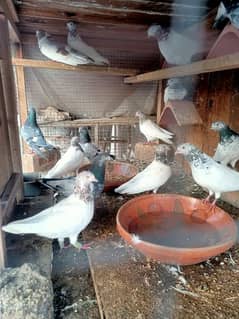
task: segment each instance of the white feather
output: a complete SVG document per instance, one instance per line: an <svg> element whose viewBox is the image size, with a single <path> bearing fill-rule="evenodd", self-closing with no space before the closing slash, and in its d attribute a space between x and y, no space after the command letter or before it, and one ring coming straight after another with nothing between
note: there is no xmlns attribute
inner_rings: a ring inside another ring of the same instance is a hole
<svg viewBox="0 0 239 319"><path fill-rule="evenodd" d="M159 139L163 141L168 144L172 144L172 141L169 139L172 139L173 135L172 133L162 128L149 119L145 119L145 120L140 121L139 126L141 132L146 138L148 142L151 141Z"/></svg>

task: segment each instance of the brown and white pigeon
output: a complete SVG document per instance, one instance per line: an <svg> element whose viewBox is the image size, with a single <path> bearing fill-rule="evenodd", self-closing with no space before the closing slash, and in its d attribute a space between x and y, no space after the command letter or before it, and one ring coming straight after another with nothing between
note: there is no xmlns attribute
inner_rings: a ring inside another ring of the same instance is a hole
<svg viewBox="0 0 239 319"><path fill-rule="evenodd" d="M140 111L137 111L135 116L139 117L139 127L140 131L146 138L148 142L154 141L159 139L168 144L174 143L170 140L172 139L174 134L162 128L151 120L146 117L145 114Z"/></svg>
<svg viewBox="0 0 239 319"><path fill-rule="evenodd" d="M159 188L167 182L170 177L172 173L171 168L167 162L167 154L170 150L170 146L161 144L157 146L156 151L155 158L146 168L131 179L127 182L121 185L115 189L115 192L122 194L136 194L141 193L147 191L153 191L155 194Z"/></svg>
<svg viewBox="0 0 239 319"><path fill-rule="evenodd" d="M49 171L44 178L54 178L61 177L67 174L74 172L82 166L90 163L89 159L86 157L80 145L80 138L78 137L73 137L71 140L71 144L64 155L62 156L52 169L49 170Z"/></svg>
<svg viewBox="0 0 239 319"><path fill-rule="evenodd" d="M12 222L2 227L2 229L6 232L17 234L37 234L37 235L52 239L57 239L61 247L64 247L64 238L69 238L71 244L77 248L84 248L81 243L79 243L77 239L79 234L83 231L92 220L94 212L94 198L93 189L94 191L93 183L98 181L90 171L83 171L76 177L74 193L68 197L59 202L55 205L46 209L35 215L35 216Z"/></svg>
<svg viewBox="0 0 239 319"><path fill-rule="evenodd" d="M44 55L51 60L63 63L74 66L92 63L92 60L88 57L82 53L82 54L71 48L67 45L66 44L52 39L50 35L46 32L42 31L36 31L36 36L38 41L38 45L41 52Z"/></svg>
<svg viewBox="0 0 239 319"><path fill-rule="evenodd" d="M72 21L71 21L67 23L68 34L67 39L67 43L69 47L77 51L78 53L83 55L87 57L91 60L91 63L98 65L108 65L110 64L108 59L104 57L92 47L90 46L85 42L83 40L79 34L77 30L77 24Z"/></svg>

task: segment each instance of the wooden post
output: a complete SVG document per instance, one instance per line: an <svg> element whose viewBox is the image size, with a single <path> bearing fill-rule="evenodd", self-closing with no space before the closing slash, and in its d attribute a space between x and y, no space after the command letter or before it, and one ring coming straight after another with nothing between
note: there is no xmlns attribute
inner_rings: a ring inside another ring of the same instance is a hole
<svg viewBox="0 0 239 319"><path fill-rule="evenodd" d="M163 100L163 85L162 80L160 81L158 81L158 90L157 95L156 112L156 118L157 118L156 120L158 124L160 119L160 118L163 108L164 103Z"/></svg>
<svg viewBox="0 0 239 319"><path fill-rule="evenodd" d="M6 257L6 249L5 238L5 234L1 229L0 232L0 270L4 268L7 262ZM2 225L3 218L3 214L1 204L0 206L0 225Z"/></svg>

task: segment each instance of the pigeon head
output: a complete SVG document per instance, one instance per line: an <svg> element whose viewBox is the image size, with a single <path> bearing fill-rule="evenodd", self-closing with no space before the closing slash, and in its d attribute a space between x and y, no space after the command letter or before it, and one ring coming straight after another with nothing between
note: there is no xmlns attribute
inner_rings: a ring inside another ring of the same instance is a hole
<svg viewBox="0 0 239 319"><path fill-rule="evenodd" d="M175 154L181 154L185 156L187 156L191 154L193 152L198 151L198 149L193 145L189 143L185 143L180 145L179 145L176 150Z"/></svg>
<svg viewBox="0 0 239 319"><path fill-rule="evenodd" d="M31 107L29 110L27 121L31 124L34 125L36 125L37 121L36 120L36 112L35 108Z"/></svg>
<svg viewBox="0 0 239 319"><path fill-rule="evenodd" d="M44 31L40 30L37 30L36 32L36 36L38 40L40 40L44 38L45 37L46 37L50 35Z"/></svg>
<svg viewBox="0 0 239 319"><path fill-rule="evenodd" d="M182 83L182 79L177 77L175 78L171 78L167 80L167 86L171 87L176 86L177 86L177 85Z"/></svg>
<svg viewBox="0 0 239 319"><path fill-rule="evenodd" d="M135 116L140 118L141 119L145 118L145 114L143 112L139 111L137 111L135 115Z"/></svg>
<svg viewBox="0 0 239 319"><path fill-rule="evenodd" d="M211 129L215 131L219 131L219 132L225 129L226 127L227 129L227 125L222 121L216 121L218 122L213 122L211 126Z"/></svg>
<svg viewBox="0 0 239 319"><path fill-rule="evenodd" d="M91 142L91 138L89 134L89 132L87 128L88 127L82 127L80 128L79 129L79 135L80 143L85 144L85 143L89 143Z"/></svg>
<svg viewBox="0 0 239 319"><path fill-rule="evenodd" d="M171 149L170 146L169 146L165 144L160 144L156 147L155 152L155 159L164 162L162 163L167 163L168 161L168 153L169 153Z"/></svg>
<svg viewBox="0 0 239 319"><path fill-rule="evenodd" d="M95 178L94 174L89 171L83 171L77 175L75 183L74 192L79 198L85 201L88 201L93 200L94 196L94 183L98 182L99 181Z"/></svg>
<svg viewBox="0 0 239 319"><path fill-rule="evenodd" d="M150 37L154 37L158 40L162 40L166 38L168 34L168 31L164 29L159 25L155 24L154 24L149 27L147 33L149 38Z"/></svg>
<svg viewBox="0 0 239 319"><path fill-rule="evenodd" d="M71 146L79 148L82 152L83 152L83 151L80 145L80 138L78 136L74 136L73 138L72 136L71 142Z"/></svg>
<svg viewBox="0 0 239 319"><path fill-rule="evenodd" d="M69 23L68 21L66 25L69 32L75 32L77 28L76 23L72 21L69 21Z"/></svg>

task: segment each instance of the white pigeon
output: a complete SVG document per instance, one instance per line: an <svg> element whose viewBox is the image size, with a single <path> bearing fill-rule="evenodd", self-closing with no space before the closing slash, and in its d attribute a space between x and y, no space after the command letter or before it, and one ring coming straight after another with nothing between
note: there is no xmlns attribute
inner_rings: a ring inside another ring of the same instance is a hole
<svg viewBox="0 0 239 319"><path fill-rule="evenodd" d="M230 164L233 168L235 167L236 163L239 159L239 134L236 132L230 129L230 127L223 122L220 121L212 123L211 128L213 130L218 131L220 136L220 140L217 146L216 151L213 157L214 160L221 163L221 164L226 165Z"/></svg>
<svg viewBox="0 0 239 319"><path fill-rule="evenodd" d="M127 182L121 185L115 189L115 192L122 194L136 194L144 192L153 190L155 194L161 186L165 184L170 177L172 173L170 166L166 164L167 160L167 154L170 149L171 148L167 145L162 144L157 146L156 151L155 158L146 168L131 179Z"/></svg>
<svg viewBox="0 0 239 319"><path fill-rule="evenodd" d="M189 143L185 143L178 146L175 154L183 154L189 163L191 167L193 177L196 183L202 187L208 190L209 196L204 200L208 202L213 195L216 197L212 203L212 206L214 206L216 202L220 197L222 193L226 192L239 191L239 173L226 166L216 162L215 160L203 152L193 145Z"/></svg>
<svg viewBox="0 0 239 319"><path fill-rule="evenodd" d="M77 31L77 24L72 21L71 21L67 23L68 34L67 39L67 43L69 47L75 50L81 54L90 58L92 62L92 63L98 65L108 65L110 64L108 59L104 57L99 53L92 47L85 43Z"/></svg>
<svg viewBox="0 0 239 319"><path fill-rule="evenodd" d="M183 100L187 95L187 90L184 86L181 78L172 78L167 81L167 85L164 92L164 103L166 103L170 100Z"/></svg>
<svg viewBox="0 0 239 319"><path fill-rule="evenodd" d="M151 120L152 119L148 119L141 111L137 111L135 115L139 117L139 127L140 131L146 138L148 142L154 141L159 139L168 144L172 144L171 138L172 139L174 134L162 128Z"/></svg>
<svg viewBox="0 0 239 319"><path fill-rule="evenodd" d="M65 44L58 41L52 39L50 35L46 32L42 31L36 31L36 36L38 41L38 45L41 52L44 55L48 58L52 60L70 65L75 66L79 65L92 63L91 59L84 55L79 53Z"/></svg>
<svg viewBox="0 0 239 319"><path fill-rule="evenodd" d="M77 240L79 233L83 231L92 220L94 212L94 206L93 183L97 181L94 175L88 171L84 171L77 176L75 186L74 193L68 197L59 202L55 205L46 209L32 217L12 222L2 227L2 229L6 232L17 234L35 234L52 239L57 239L61 247L64 247L64 238L69 238L71 244L78 248L83 248L81 244Z"/></svg>
<svg viewBox="0 0 239 319"><path fill-rule="evenodd" d="M178 32L172 29L165 29L159 25L155 24L150 26L148 30L148 37L155 37L158 43L159 50L165 59L168 64L179 65L187 64L192 62L193 57L200 53L201 46L200 42L197 38L193 39Z"/></svg>
<svg viewBox="0 0 239 319"><path fill-rule="evenodd" d="M80 145L80 141L79 137L73 137L71 140L71 144L67 151L66 152L59 160L52 169L49 170L49 171L44 178L54 178L61 177L69 173L71 173L75 171L82 166L91 163L85 155Z"/></svg>

